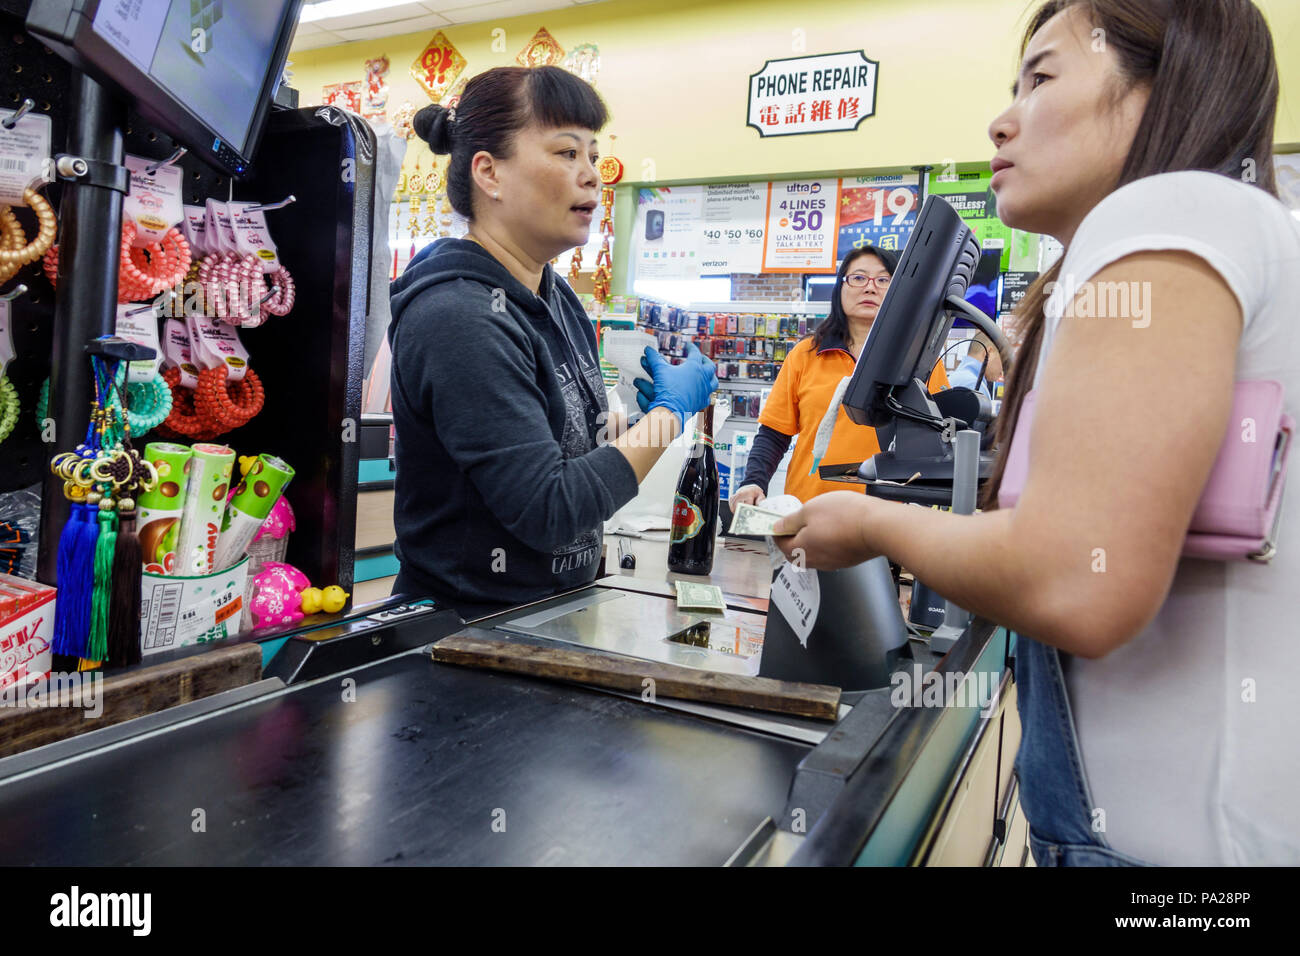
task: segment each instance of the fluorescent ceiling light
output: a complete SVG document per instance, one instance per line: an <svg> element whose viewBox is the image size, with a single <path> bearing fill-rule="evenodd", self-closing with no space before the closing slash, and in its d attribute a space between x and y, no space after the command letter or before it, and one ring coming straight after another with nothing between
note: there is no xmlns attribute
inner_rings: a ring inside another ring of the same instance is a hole
<svg viewBox="0 0 1300 956"><path fill-rule="evenodd" d="M303 3L300 14L300 22L310 22L344 16L375 12L391 7L408 5L412 0L324 0L318 3Z"/></svg>

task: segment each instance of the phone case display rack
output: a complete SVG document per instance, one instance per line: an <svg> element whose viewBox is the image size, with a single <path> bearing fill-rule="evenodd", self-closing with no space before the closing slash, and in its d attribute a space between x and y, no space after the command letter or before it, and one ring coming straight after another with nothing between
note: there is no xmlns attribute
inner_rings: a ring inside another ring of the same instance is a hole
<svg viewBox="0 0 1300 956"><path fill-rule="evenodd" d="M290 493L297 523L286 560L314 579L352 587L364 329L368 303L375 139L365 122L330 107L273 111L249 177L233 181L189 155L180 158L184 202L201 206L208 197L274 203L292 194L298 201L266 214L283 263L296 281L296 301L289 315L239 333L267 396L261 414L218 439L243 453L270 452L291 463L298 473ZM55 552L68 509L60 481L49 472L50 456L69 442L57 440L84 432L91 395L90 362L84 348L90 340L114 332L123 193L103 186L54 181L40 190L58 212L61 274L57 295L37 262L22 269L6 286L26 285L28 291L9 302L15 357L7 372L22 407L18 423L0 449L0 494L44 482L38 578L54 584ZM23 30L28 3L0 0L0 109L15 109L28 97L52 122L51 150L121 167L126 153L164 162L178 146ZM34 413L45 378L50 378L48 415L54 420L56 440L48 444ZM14 209L28 236L35 235L36 217L21 207ZM138 448L156 436L134 436Z"/></svg>

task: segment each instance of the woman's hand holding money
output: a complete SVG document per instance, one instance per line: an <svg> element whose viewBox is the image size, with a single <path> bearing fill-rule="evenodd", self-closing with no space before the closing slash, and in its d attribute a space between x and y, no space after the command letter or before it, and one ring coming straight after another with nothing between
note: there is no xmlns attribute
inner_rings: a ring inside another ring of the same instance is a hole
<svg viewBox="0 0 1300 956"><path fill-rule="evenodd" d="M775 543L788 559L808 568L830 570L854 566L882 553L868 541L867 530L870 525L870 512L882 502L859 492L836 491L813 497L798 511L781 519L773 529Z"/></svg>

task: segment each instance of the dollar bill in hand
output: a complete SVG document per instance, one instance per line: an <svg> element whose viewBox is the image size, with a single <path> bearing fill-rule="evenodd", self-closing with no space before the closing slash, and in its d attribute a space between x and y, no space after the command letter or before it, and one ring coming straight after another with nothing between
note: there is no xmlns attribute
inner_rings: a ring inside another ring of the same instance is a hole
<svg viewBox="0 0 1300 956"><path fill-rule="evenodd" d="M721 611L726 611L726 606L721 589L716 586L693 582L675 581L677 596L677 607L682 608L703 609Z"/></svg>
<svg viewBox="0 0 1300 956"><path fill-rule="evenodd" d="M740 503L735 506L732 523L729 529L729 533L736 534L767 536L775 534L773 530L776 523L785 516L779 513L744 503Z"/></svg>

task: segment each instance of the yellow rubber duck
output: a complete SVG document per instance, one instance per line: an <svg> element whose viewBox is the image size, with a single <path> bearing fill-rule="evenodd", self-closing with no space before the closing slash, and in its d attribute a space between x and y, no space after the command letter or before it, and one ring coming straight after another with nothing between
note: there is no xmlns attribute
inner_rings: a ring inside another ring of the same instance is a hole
<svg viewBox="0 0 1300 956"><path fill-rule="evenodd" d="M349 592L344 591L341 587L335 585L324 588L321 605L323 610L327 613L338 613L344 608L349 596Z"/></svg>
<svg viewBox="0 0 1300 956"><path fill-rule="evenodd" d="M301 610L304 615L311 615L319 612L322 608L322 603L323 593L321 589L313 587L304 590L301 595Z"/></svg>

